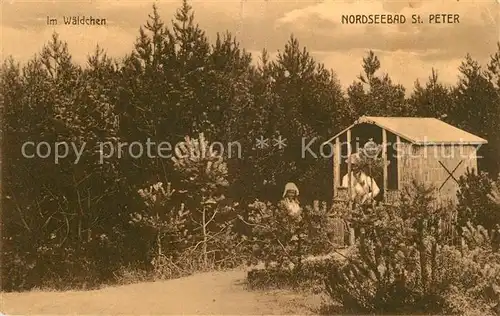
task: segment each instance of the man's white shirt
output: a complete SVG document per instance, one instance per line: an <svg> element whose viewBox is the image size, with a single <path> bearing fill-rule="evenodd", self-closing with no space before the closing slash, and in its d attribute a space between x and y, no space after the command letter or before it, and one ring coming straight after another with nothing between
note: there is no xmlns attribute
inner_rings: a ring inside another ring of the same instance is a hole
<svg viewBox="0 0 500 316"><path fill-rule="evenodd" d="M353 173L351 175L352 199L357 201L364 202L367 200L370 200L374 198L379 194L380 190L376 182L370 177L365 174L362 172L357 180ZM342 178L342 187L349 188L349 178L347 174Z"/></svg>

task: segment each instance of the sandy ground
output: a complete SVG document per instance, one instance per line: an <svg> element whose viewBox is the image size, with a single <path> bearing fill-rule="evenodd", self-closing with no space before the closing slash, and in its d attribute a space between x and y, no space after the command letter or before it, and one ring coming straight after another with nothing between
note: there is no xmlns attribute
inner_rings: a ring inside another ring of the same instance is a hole
<svg viewBox="0 0 500 316"><path fill-rule="evenodd" d="M199 274L179 279L147 283L142 283L108 288L92 291L47 292L35 291L24 293L1 293L0 310L5 315L38 315L42 314L61 315L89 314L94 315L173 315L261 315L265 314L282 315L286 314L305 315L316 315L323 298L318 295L296 293L289 291L250 291L245 288L245 281L246 273L243 269L225 272L214 272Z"/></svg>

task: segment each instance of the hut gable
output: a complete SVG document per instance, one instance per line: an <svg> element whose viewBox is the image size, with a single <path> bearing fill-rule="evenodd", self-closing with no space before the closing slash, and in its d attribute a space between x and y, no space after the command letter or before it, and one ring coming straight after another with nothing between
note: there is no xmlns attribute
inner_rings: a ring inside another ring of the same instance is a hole
<svg viewBox="0 0 500 316"><path fill-rule="evenodd" d="M381 128L396 135L409 142L420 145L431 144L450 144L473 145L487 144L486 140L477 136L462 130L435 118L405 117L384 117L362 116L352 125L338 134L331 138L330 142L356 125L364 123L376 125Z"/></svg>

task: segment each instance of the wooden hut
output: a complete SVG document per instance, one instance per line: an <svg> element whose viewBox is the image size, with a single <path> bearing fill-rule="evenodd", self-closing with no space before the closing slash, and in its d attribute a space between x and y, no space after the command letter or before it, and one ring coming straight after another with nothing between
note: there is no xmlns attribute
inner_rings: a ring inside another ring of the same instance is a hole
<svg viewBox="0 0 500 316"><path fill-rule="evenodd" d="M410 184L414 179L421 183L434 186L438 191L437 195L438 201L446 200L456 203L456 192L458 188L458 178L466 172L467 168L477 170L477 151L481 145L486 144L486 140L434 118L394 117L377 117L363 116L347 128L331 138L328 142L333 145L334 151L333 159L334 201L346 201L350 195L350 188L341 186L341 178L352 171L350 163L345 161L352 153L361 151L366 143L371 141L381 145L380 155L384 162L382 175L375 179L381 191L378 197L382 202L391 203L397 201L398 193L404 186Z"/></svg>

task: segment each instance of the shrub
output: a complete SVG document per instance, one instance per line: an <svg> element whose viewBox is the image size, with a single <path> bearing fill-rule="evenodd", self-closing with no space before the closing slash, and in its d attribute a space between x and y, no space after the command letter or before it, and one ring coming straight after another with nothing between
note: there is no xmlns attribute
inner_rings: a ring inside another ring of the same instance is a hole
<svg viewBox="0 0 500 316"><path fill-rule="evenodd" d="M174 190L169 182L165 190L161 181L147 188L138 190L144 205L143 211L132 213L130 223L141 230L141 234L150 244L150 260L156 278L169 278L187 275L195 271L211 269L233 267L242 263L238 248L242 241L233 229L233 225L236 220L237 209L225 200L224 190L227 185L227 169L223 157L213 152L201 133L198 139L185 138L185 142L176 149L176 155L172 160L181 180L178 189Z"/></svg>
<svg viewBox="0 0 500 316"><path fill-rule="evenodd" d="M359 216L353 217L354 225L361 229L360 238L347 257L347 261L334 265L326 278L327 291L333 300L342 302L347 312L366 313L482 313L491 312L488 306L491 300L486 298L483 294L498 285L500 263L489 242L481 242L482 249L473 244L463 249L445 245L439 226L439 220L444 210L436 208L432 196L432 189L415 184L413 194L406 195L399 207L377 207L373 211L357 209L354 213ZM479 228L471 229L471 235L477 239ZM490 241L489 236L485 240Z"/></svg>
<svg viewBox="0 0 500 316"><path fill-rule="evenodd" d="M193 236L186 244L185 252L181 256L182 260L197 264L199 269L205 270L209 269L230 268L243 263L243 259L241 255L241 249L243 241L233 228L238 220L239 209L237 204L226 198L227 190L229 185L228 178L228 168L222 153L217 153L205 138L202 132L198 138L193 139L186 137L185 142L175 149L176 156L172 158L175 169L181 179L178 192L178 199L184 202L190 218L186 223L189 236Z"/></svg>
<svg viewBox="0 0 500 316"><path fill-rule="evenodd" d="M440 282L441 292L439 293L444 302L444 312L471 315L496 315L495 309L499 309L500 297L500 292L497 287L500 283L500 258L498 254L482 248L471 248L461 253L456 247L448 246L444 246L438 253L437 260L441 275Z"/></svg>
<svg viewBox="0 0 500 316"><path fill-rule="evenodd" d="M251 228L251 233L244 237L248 240L246 244L249 255L249 264L256 264L260 261L264 262L265 266L269 267L273 264L274 268L283 269L294 267L300 268L305 257L309 255L316 255L328 252L332 248L328 239L331 229L330 220L326 204L315 201L313 206L306 206L300 217L293 217L288 215L284 205L273 206L273 204L257 201L249 206L248 218L239 217Z"/></svg>
<svg viewBox="0 0 500 316"><path fill-rule="evenodd" d="M500 225L500 204L496 203L491 197L493 188L499 185L485 173L477 173L473 171L467 170L466 174L459 179L459 185L460 189L457 193L458 199L458 217L460 225L463 226L469 221L476 225L480 225L489 230L497 228L497 225Z"/></svg>
<svg viewBox="0 0 500 316"><path fill-rule="evenodd" d="M488 198L495 204L500 207L500 183L495 183L490 194L488 194ZM498 178L500 181L500 176Z"/></svg>
<svg viewBox="0 0 500 316"><path fill-rule="evenodd" d="M155 277L163 278L175 275L171 271L165 276L165 264L170 261L175 254L180 244L187 242L190 236L187 236L186 223L189 212L185 211L183 204L180 204L177 208L170 203L173 191L169 182L166 189L163 187L163 183L160 182L147 188L138 190L138 193L144 201L144 208L142 212L136 212L130 215L131 217L129 223L140 229L142 235L152 246L150 250L151 264L155 273Z"/></svg>

